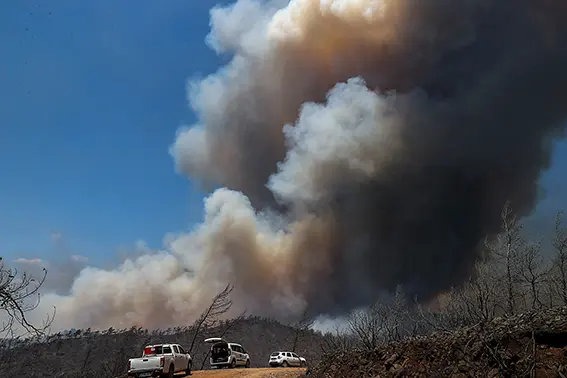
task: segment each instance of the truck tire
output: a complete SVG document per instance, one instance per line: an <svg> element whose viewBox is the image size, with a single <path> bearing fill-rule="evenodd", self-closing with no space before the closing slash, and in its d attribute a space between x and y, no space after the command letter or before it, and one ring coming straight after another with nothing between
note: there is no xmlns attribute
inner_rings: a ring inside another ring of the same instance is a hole
<svg viewBox="0 0 567 378"><path fill-rule="evenodd" d="M284 360L281 366L285 368L289 367L289 366L288 362Z"/></svg>
<svg viewBox="0 0 567 378"><path fill-rule="evenodd" d="M173 378L175 373L174 365L172 364L170 364L169 369L167 375L168 378Z"/></svg>
<svg viewBox="0 0 567 378"><path fill-rule="evenodd" d="M236 366L236 359L234 359L231 361L230 368L234 369Z"/></svg>
<svg viewBox="0 0 567 378"><path fill-rule="evenodd" d="M192 374L192 363L190 360L188 363L187 369L186 367L185 375L188 376Z"/></svg>
<svg viewBox="0 0 567 378"><path fill-rule="evenodd" d="M246 362L245 368L250 368L250 361L248 358Z"/></svg>

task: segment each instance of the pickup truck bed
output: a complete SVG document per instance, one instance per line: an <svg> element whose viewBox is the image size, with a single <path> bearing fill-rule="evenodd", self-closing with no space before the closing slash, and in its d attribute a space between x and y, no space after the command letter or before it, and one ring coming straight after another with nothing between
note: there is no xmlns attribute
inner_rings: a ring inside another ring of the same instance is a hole
<svg viewBox="0 0 567 378"><path fill-rule="evenodd" d="M186 375L191 375L192 360L191 356L178 344L159 344L145 347L142 357L138 358L133 358L128 361L128 376L138 378L167 376L171 377L176 373L185 371Z"/></svg>
<svg viewBox="0 0 567 378"><path fill-rule="evenodd" d="M130 362L129 376L140 378L145 377L153 377L162 375L164 369L160 362L161 358L160 356L149 356L147 357L131 359Z"/></svg>

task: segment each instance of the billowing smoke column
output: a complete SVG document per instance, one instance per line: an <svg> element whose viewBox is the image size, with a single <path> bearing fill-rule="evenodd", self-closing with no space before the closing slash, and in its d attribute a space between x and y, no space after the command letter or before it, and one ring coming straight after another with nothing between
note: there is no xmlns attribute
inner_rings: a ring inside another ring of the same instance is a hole
<svg viewBox="0 0 567 378"><path fill-rule="evenodd" d="M205 200L205 221L190 233L177 236L163 251L135 259L112 271L86 269L79 275L69 296L47 296L42 303L56 304L60 324L92 327L141 325L152 327L186 323L194 318L214 293L229 282L235 284L234 312L246 308L253 313L276 316L295 315L306 308L314 314L338 315L370 303L399 285L424 300L460 282L470 274L482 239L499 231L500 212L507 198L520 215L528 214L535 206L538 178L550 162L552 138L561 134L567 111L567 2L550 0L306 0L261 2L252 0L240 0L231 7L213 9L209 43L217 52L234 56L228 65L216 73L190 86L190 100L201 121L192 128L180 130L171 151L179 170L208 188L220 187Z"/></svg>

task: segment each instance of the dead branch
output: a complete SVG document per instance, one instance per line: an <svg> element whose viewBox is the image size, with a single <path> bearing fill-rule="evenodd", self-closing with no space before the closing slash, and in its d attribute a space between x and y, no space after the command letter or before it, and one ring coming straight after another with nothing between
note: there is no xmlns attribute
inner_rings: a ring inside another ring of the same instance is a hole
<svg viewBox="0 0 567 378"><path fill-rule="evenodd" d="M313 326L314 320L309 314L306 308L298 320L290 325L293 331L293 336L291 352L295 352L299 341L303 334L309 329Z"/></svg>
<svg viewBox="0 0 567 378"><path fill-rule="evenodd" d="M349 329L359 340L363 347L367 350L372 350L379 346L383 340L383 336L385 332L385 328L386 324L385 317L381 304L377 303L367 309L352 313L347 319Z"/></svg>
<svg viewBox="0 0 567 378"><path fill-rule="evenodd" d="M354 349L357 343L356 337L352 333L342 330L340 330L338 326L335 326L334 332L329 332L325 334L320 347L321 350L324 355L333 355L343 353L350 351Z"/></svg>
<svg viewBox="0 0 567 378"><path fill-rule="evenodd" d="M540 243L533 244L530 244L525 246L520 255L519 269L519 273L522 279L529 288L525 291L529 293L531 302L529 310L536 310L541 308L543 304L540 298L540 289L546 272L543 268L543 258L540 252Z"/></svg>
<svg viewBox="0 0 567 378"><path fill-rule="evenodd" d="M522 233L523 226L517 217L514 213L510 202L506 202L501 214L502 224L502 232L498 235L494 241L487 241L486 246L494 263L500 266L504 272L500 279L506 292L504 300L506 314L513 315L517 311L518 287L517 289L518 277L518 262L520 250L526 245Z"/></svg>
<svg viewBox="0 0 567 378"><path fill-rule="evenodd" d="M30 323L27 318L27 313L35 309L39 306L40 300L39 290L44 283L47 276L47 270L43 267L43 274L38 281L32 276L25 273L18 274L18 270L9 268L4 263L2 257L0 257L0 312L6 315L7 319L1 327L0 330L9 337L14 337L14 326L20 326L26 333L38 336L44 335L51 325L54 319L55 313L55 307L52 314L48 314L47 317L42 325L35 325Z"/></svg>
<svg viewBox="0 0 567 378"><path fill-rule="evenodd" d="M239 316L233 319L228 320L222 332L219 337L224 337L229 330L236 324L237 324L246 317L247 310L244 310ZM210 349L208 349L206 354L202 362L200 370L203 370L208 357L210 353Z"/></svg>
<svg viewBox="0 0 567 378"><path fill-rule="evenodd" d="M564 305L567 305L567 230L563 223L563 211L559 211L556 217L554 231L554 236L552 242L555 251L555 255L553 261L553 267L555 268L556 272L554 279L556 285L561 299Z"/></svg>
<svg viewBox="0 0 567 378"><path fill-rule="evenodd" d="M214 297L210 305L195 321L191 327L193 334L192 341L189 348L188 353L192 353L196 340L201 335L203 328L212 327L216 322L220 316L228 312L232 306L232 301L229 299L233 289L232 285L229 284Z"/></svg>

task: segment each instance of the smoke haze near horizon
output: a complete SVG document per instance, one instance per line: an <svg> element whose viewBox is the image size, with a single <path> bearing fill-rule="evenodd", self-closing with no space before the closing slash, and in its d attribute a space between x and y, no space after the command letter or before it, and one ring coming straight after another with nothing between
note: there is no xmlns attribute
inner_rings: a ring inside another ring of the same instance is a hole
<svg viewBox="0 0 567 378"><path fill-rule="evenodd" d="M501 208L508 199L517 213L528 216L536 204L539 176L550 165L553 139L563 135L567 108L567 5L555 0L423 0L317 0L271 1L238 0L234 5L211 10L211 32L206 41L218 54L232 54L232 61L216 73L188 85L190 101L200 123L179 131L171 150L177 170L208 189L217 188L204 201L204 222L189 232L168 239L163 250L128 260L112 271L86 267L77 276L68 295L46 294L34 315L41 317L53 304L58 308L54 329L77 327L159 327L190 323L226 283L233 283L234 314L246 309L251 313L282 318L308 311L315 315L339 316L371 303L400 285L410 294L426 300L467 278L476 260L480 240L499 231Z"/></svg>

